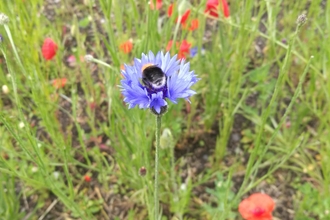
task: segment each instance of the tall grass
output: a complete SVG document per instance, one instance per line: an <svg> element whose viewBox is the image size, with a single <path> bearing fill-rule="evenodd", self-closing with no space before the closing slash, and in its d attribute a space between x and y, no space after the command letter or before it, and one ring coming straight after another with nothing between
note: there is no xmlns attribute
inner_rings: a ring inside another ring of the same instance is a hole
<svg viewBox="0 0 330 220"><path fill-rule="evenodd" d="M232 219L237 217L237 207L239 200L262 183L275 184L276 172L293 180L286 186L295 189L294 206L296 218L307 216L327 219L327 212L330 208L329 197L330 114L329 107L330 99L329 64L330 50L327 39L329 27L330 8L328 1L246 1L240 2L230 1L231 16L225 19L221 13L218 19L212 19L204 14L205 2L192 1L190 6L190 19L199 18L199 28L191 33L174 21L179 14L175 9L172 17L168 17L166 11L171 2L164 1L161 10L151 10L146 1L86 1L76 4L72 1L65 1L50 9L48 1L20 1L2 0L0 10L11 19L7 26L0 26L0 33L4 39L0 46L0 85L8 85L9 93L0 92L0 219L21 219L28 216L32 219L60 212L69 216L85 219L109 218L107 195L118 196L132 206L125 219L152 219L153 157L155 134L154 120L150 113L137 108L128 109L123 102L118 85L121 79L120 66L149 51L164 51L169 40L181 41L185 39L199 49L196 56L187 58L200 80L193 89L198 93L189 104L182 101L176 105L169 105L169 110L162 118L162 130L168 127L173 137L172 148L160 150L160 208L164 215L188 220L193 215L200 219ZM187 158L202 147L211 149L212 155L208 156L209 166L197 174L191 171ZM46 62L41 55L41 45L45 37L51 37L58 43L59 49L54 60ZM237 131L241 137L237 146L231 145L238 115L244 117L243 127ZM296 19L302 12L308 16L308 22L295 35ZM119 50L119 44L131 39L134 46L131 53L125 54ZM109 63L108 67L79 59L87 54ZM66 77L69 81L64 88L57 89L52 86L52 79ZM176 143L183 144L187 153L173 159L173 148ZM200 144L207 133L214 135L213 147ZM309 210L303 210L307 197L315 195L314 207ZM208 192L209 198L197 198L194 190L201 188ZM205 190L204 183L220 183L214 192ZM66 58L72 54L76 60L74 68L66 65ZM48 10L57 12L52 21L44 17ZM145 166L147 175L141 178L138 170ZM87 174L92 177L91 183L85 183L83 177ZM241 173L245 175L240 182L235 177ZM216 206L205 208L212 201ZM201 139L190 143L194 136ZM226 158L234 161L228 166ZM223 198L215 197L220 191ZM172 54L178 52L172 47Z"/></svg>

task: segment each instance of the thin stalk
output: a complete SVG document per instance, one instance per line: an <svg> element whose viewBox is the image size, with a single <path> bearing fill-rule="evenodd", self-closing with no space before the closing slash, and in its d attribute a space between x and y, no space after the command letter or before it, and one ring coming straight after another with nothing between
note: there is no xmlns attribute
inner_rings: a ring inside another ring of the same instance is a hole
<svg viewBox="0 0 330 220"><path fill-rule="evenodd" d="M158 181L159 163L159 156L160 138L161 120L162 115L157 115L156 122L156 138L155 157L155 169L154 194L154 205L155 209L154 210L154 214L155 220L158 220L159 210L159 194Z"/></svg>
<svg viewBox="0 0 330 220"><path fill-rule="evenodd" d="M279 92L281 89L283 84L283 80L288 68L289 59L292 53L292 49L296 38L297 37L300 26L297 26L296 30L289 44L289 46L285 57L284 62L278 77L273 94L269 103L266 109L263 113L261 117L261 123L257 137L254 146L256 147L250 156L250 157L248 162L246 171L247 171L242 184L237 194L236 195L235 200L239 198L246 187L246 185L254 169L253 168L257 157L261 154L260 150L261 146L261 140L263 136L264 132L264 128L268 118L271 110L275 101L278 96Z"/></svg>

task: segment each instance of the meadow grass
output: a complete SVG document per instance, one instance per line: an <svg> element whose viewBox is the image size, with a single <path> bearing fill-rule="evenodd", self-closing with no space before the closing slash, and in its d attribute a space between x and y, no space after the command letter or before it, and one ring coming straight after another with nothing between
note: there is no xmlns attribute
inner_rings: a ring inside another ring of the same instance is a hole
<svg viewBox="0 0 330 220"><path fill-rule="evenodd" d="M90 219L153 219L155 116L146 110L128 109L120 93L121 64L132 64L133 57L140 58L142 53L164 51L170 40L181 42L186 40L199 49L196 56L186 56L200 81L192 88L198 93L191 98L191 104L182 100L177 104L170 104L168 111L162 118L159 160L159 196L162 219L241 219L237 209L240 201L252 192L261 191L270 195L277 202L274 216L280 219L330 219L330 133L330 92L329 69L330 48L328 39L330 24L330 4L326 1L230 1L230 17L226 19L220 11L218 19L212 18L204 13L205 1L192 1L176 5L184 11L174 9L171 17L166 16L170 1L164 1L161 10L151 10L146 1L126 1L91 0L78 2L68 0L59 2L38 0L33 1L1 0L0 11L10 18L8 25L0 26L0 32L4 40L0 44L0 86L6 85L10 92L0 91L0 219L63 219L67 218ZM50 37L60 46L53 60L45 61L41 54L41 47L45 37ZM174 20L188 8L191 10L189 19L198 18L199 26L195 31L186 30ZM134 49L127 55L119 50L120 44L131 39ZM57 89L52 86L52 80L64 77L69 80L64 87ZM300 14L306 14L308 21L297 30L296 20ZM82 59L87 53L109 65L102 65ZM68 65L67 57L75 56L75 64ZM143 166L148 171L144 177L138 173ZM83 180L86 175L91 176L91 182ZM179 52L174 47L170 50L172 54ZM194 160L202 164L197 166Z"/></svg>

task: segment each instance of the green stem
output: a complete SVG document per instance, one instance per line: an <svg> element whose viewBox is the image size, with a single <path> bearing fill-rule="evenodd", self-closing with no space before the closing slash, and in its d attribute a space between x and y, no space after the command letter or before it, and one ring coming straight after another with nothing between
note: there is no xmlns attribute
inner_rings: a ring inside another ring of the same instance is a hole
<svg viewBox="0 0 330 220"><path fill-rule="evenodd" d="M154 216L155 216L154 220L158 220L159 210L159 194L158 181L159 163L159 156L160 138L161 120L162 115L157 115L156 122L156 138L155 157L155 178L154 185L155 183L154 190L154 208L155 206L154 212Z"/></svg>

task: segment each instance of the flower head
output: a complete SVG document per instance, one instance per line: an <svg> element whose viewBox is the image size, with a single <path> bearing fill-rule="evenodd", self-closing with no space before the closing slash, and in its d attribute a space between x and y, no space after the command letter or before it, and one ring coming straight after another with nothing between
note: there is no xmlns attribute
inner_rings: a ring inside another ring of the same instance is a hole
<svg viewBox="0 0 330 220"><path fill-rule="evenodd" d="M56 54L56 52L58 48L57 44L50 38L46 38L44 41L42 48L42 53L43 57L47 60L51 60Z"/></svg>
<svg viewBox="0 0 330 220"><path fill-rule="evenodd" d="M132 41L129 40L125 42L121 44L120 43L119 49L120 47L120 50L126 54L130 53L131 52L133 48L133 44Z"/></svg>
<svg viewBox="0 0 330 220"><path fill-rule="evenodd" d="M256 194L253 194L249 197L243 200L239 205L239 211L242 216L245 220L272 220L272 212L275 208L275 204L271 197L266 194L258 193L254 193Z"/></svg>
<svg viewBox="0 0 330 220"><path fill-rule="evenodd" d="M187 42L189 41L183 40L181 43L177 42L176 43L176 48L178 51L178 59L184 59L189 55L190 51L191 44L189 43ZM166 51L170 51L172 47L173 43L172 39L171 41L169 41L166 47Z"/></svg>
<svg viewBox="0 0 330 220"><path fill-rule="evenodd" d="M178 98L183 98L187 100L191 96L195 94L195 92L189 88L199 80L194 73L194 71L190 71L190 64L177 60L177 55L171 57L169 53L164 54L163 52L158 52L155 56L151 51L147 54L142 54L142 59L135 59L133 66L126 65L124 70L122 72L124 78L121 82L122 93L124 97L124 101L128 104L130 109L136 106L143 109L150 108L155 114L163 114L167 107L167 99L176 104Z"/></svg>
<svg viewBox="0 0 330 220"><path fill-rule="evenodd" d="M208 0L206 4L205 14L206 13L210 14L209 15L217 18L218 16L218 14L219 0ZM230 15L229 7L228 4L226 0L221 0L223 12L225 17L228 18Z"/></svg>
<svg viewBox="0 0 330 220"><path fill-rule="evenodd" d="M178 56L179 59L185 59L188 54L189 56L191 44L189 43L185 40L183 40L180 46Z"/></svg>
<svg viewBox="0 0 330 220"><path fill-rule="evenodd" d="M177 19L175 20L178 24L178 22L181 24L185 24L185 23L189 17L190 13L190 11L188 8L187 11L186 9L180 18L180 21L179 18L175 18ZM176 5L172 4L171 4L168 9L167 13L169 17L171 17L173 13L173 7Z"/></svg>
<svg viewBox="0 0 330 220"><path fill-rule="evenodd" d="M8 23L9 21L9 20L8 16L2 13L0 13L0 25L4 25Z"/></svg>

